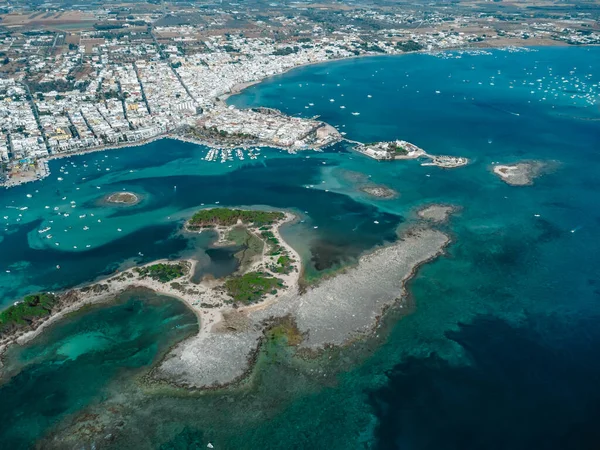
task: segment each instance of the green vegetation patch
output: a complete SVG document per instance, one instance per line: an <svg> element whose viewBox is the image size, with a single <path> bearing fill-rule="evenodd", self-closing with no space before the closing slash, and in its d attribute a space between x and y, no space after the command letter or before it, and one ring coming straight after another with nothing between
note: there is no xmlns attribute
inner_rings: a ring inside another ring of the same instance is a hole
<svg viewBox="0 0 600 450"><path fill-rule="evenodd" d="M235 302L240 302L244 304L251 304L259 301L268 293L276 293L278 289L283 287L283 281L266 273L258 271L253 271L240 276L232 277L226 280L225 285L227 292Z"/></svg>
<svg viewBox="0 0 600 450"><path fill-rule="evenodd" d="M268 246L268 255L273 256L279 255L285 250L283 246L281 246L279 240L275 236L273 232L269 231L261 231L261 235L267 244Z"/></svg>
<svg viewBox="0 0 600 450"><path fill-rule="evenodd" d="M409 40L405 42L397 42L396 44L397 48L403 51L404 52L409 52L422 50L424 47L420 44L413 40Z"/></svg>
<svg viewBox="0 0 600 450"><path fill-rule="evenodd" d="M245 224L259 226L270 225L284 218L283 212L273 212L253 210L244 210L224 208L214 208L199 211L192 216L188 223L188 227L192 229L196 229L204 227L225 226L231 226L236 224L240 221Z"/></svg>
<svg viewBox="0 0 600 450"><path fill-rule="evenodd" d="M0 331L10 328L28 325L36 319L42 317L49 315L52 309L58 301L58 297L52 294L46 293L39 293L26 296L22 301L8 308L0 313Z"/></svg>
<svg viewBox="0 0 600 450"><path fill-rule="evenodd" d="M142 279L148 277L162 283L166 283L181 277L187 273L187 268L183 263L171 264L160 263L149 266L134 269Z"/></svg>
<svg viewBox="0 0 600 450"><path fill-rule="evenodd" d="M406 155L408 154L408 151L403 147L394 143L390 143L389 148L396 153Z"/></svg>
<svg viewBox="0 0 600 450"><path fill-rule="evenodd" d="M286 317L268 331L267 336L273 341L291 346L297 346L302 343L304 337L293 320L288 317Z"/></svg>
<svg viewBox="0 0 600 450"><path fill-rule="evenodd" d="M286 254L282 254L277 260L275 266L272 268L274 272L282 274L289 274L294 267L292 263L295 261L292 258Z"/></svg>

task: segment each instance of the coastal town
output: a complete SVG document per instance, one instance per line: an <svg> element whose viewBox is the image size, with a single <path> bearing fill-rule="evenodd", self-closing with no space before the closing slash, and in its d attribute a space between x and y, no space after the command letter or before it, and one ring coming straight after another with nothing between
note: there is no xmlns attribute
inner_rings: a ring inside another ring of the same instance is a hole
<svg viewBox="0 0 600 450"><path fill-rule="evenodd" d="M475 9L457 4L453 8L407 9L392 5L373 8L327 5L319 8L287 6L276 15L265 9L224 4L206 9L190 6L172 5L167 10L144 4L108 7L94 2L74 10L58 6L42 11L18 2L0 11L0 112L0 181L9 185L42 178L48 174L46 159L96 149L136 145L169 135L223 149L270 146L290 151L323 148L342 139L343 133L315 118L290 117L273 110L240 109L225 103L227 97L250 85L302 65L358 56L459 49L485 53L483 48L502 47L510 51L524 45L580 45L600 42L596 9L569 15L556 8L552 13L530 15L517 6L494 12L481 5ZM435 157L430 163L451 168L467 162L446 157ZM363 152L378 159L402 159L404 155L373 151Z"/></svg>

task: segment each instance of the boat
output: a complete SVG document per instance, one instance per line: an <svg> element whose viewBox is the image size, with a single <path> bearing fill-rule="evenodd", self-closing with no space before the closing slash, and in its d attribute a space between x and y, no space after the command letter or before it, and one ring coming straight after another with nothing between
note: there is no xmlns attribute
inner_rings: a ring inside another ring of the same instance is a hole
<svg viewBox="0 0 600 450"><path fill-rule="evenodd" d="M52 228L50 227L46 227L46 228L39 230L38 233L42 234L50 230Z"/></svg>

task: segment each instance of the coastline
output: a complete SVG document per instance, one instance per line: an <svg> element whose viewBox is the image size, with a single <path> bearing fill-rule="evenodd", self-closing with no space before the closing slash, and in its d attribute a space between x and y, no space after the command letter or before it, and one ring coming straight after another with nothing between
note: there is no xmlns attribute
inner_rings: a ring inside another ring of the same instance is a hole
<svg viewBox="0 0 600 450"><path fill-rule="evenodd" d="M356 265L302 292L289 291L268 301L235 311L224 311L221 323L178 344L152 370L148 377L148 381L183 387L194 390L217 389L243 382L253 370L255 358L268 330L280 320L291 321L302 339L297 348L310 354L332 346L343 346L373 334L386 310L395 305L402 307L407 294L405 285L422 265L440 256L451 241L449 236L421 222L413 228L405 231L401 239L395 243L378 249L362 257Z"/></svg>
<svg viewBox="0 0 600 450"><path fill-rule="evenodd" d="M294 70L314 65L376 57L399 57L412 54L422 54L434 56L438 53L457 51L480 51L517 48L525 48L531 51L540 46L512 46L503 45L495 47L462 47L443 49L437 51L427 50L420 50L412 52L394 53L382 53L355 55L354 56L333 58L325 60L308 62L288 68L279 73L260 79L234 85L228 92L217 97L216 102L228 106L226 102L230 97L238 94L250 87L267 81L275 77L284 75ZM41 157L37 161L44 164L52 160L84 155L90 153L146 145L162 139L172 139L217 149L224 148L233 148L229 145L221 147L212 142L195 139L178 134L175 129L143 140L98 146L76 151L49 155ZM50 175L50 171L47 167L43 176L15 183L8 181L0 185L7 189L43 179ZM269 147L287 151L290 149L273 144L260 142L249 146ZM234 148L247 148L242 145ZM343 138L343 140L354 142L349 139ZM332 142L326 146L336 143Z"/></svg>
<svg viewBox="0 0 600 450"><path fill-rule="evenodd" d="M215 389L242 382L251 373L265 335L279 320L290 320L302 338L297 347L309 355L331 346L344 346L356 340L371 336L378 326L387 309L396 305L402 307L407 294L406 284L422 265L439 257L452 240L448 235L431 227L424 219L404 232L399 241L377 249L361 257L356 265L300 293L299 284L302 269L300 256L281 236L280 227L297 219L294 214L286 212L284 219L270 227L280 244L299 265L298 269L276 276L283 279L285 287L278 292L268 294L257 303L240 306L233 305L222 288L224 280L207 279L197 284L190 282L196 264L194 260L159 260L142 266L129 269L92 284L67 291L63 294L70 302L44 320L33 329L3 340L0 344L0 369L2 356L9 346L15 344L24 345L39 335L48 327L85 306L110 301L127 290L141 288L182 301L195 313L199 322L199 332L169 350L144 378L149 384L160 383L196 390ZM157 264L183 264L187 266L187 274L166 283L137 276L138 270ZM260 257L247 268L246 273L264 266L266 259L266 244ZM218 230L220 242L229 226Z"/></svg>
<svg viewBox="0 0 600 450"><path fill-rule="evenodd" d="M170 260L162 259L125 270L109 277L77 288L70 289L58 294L60 298L58 310L43 318L42 317L32 330L18 330L0 340L0 369L3 355L8 347L13 344L24 345L36 337L48 327L61 319L66 315L75 312L85 306L109 301L129 289L140 288L148 289L158 294L175 298L185 303L198 317L200 333L207 333L214 323L218 323L222 317L222 311L231 308L230 301L221 287L225 279L205 280L197 284L191 281L197 262L191 259ZM187 264L187 272L182 276L165 283L136 275L137 270L160 264L179 264ZM279 232L279 227L296 220L296 215L286 211L284 218L271 226L271 230L281 245L294 261L301 263L300 255L283 238ZM297 290L301 269L285 274L277 274L278 278L282 279L285 286L284 292ZM246 269L247 273L260 267L269 259L264 244L262 255ZM216 229L219 235L218 241L213 245L217 246L227 244L224 240L225 233L239 224L229 227L221 227ZM267 294L263 302L267 302L277 297L279 294Z"/></svg>

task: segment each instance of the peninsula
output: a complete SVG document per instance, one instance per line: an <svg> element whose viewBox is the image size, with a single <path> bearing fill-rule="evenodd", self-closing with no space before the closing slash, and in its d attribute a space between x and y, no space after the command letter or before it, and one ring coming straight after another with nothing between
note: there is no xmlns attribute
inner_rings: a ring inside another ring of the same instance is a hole
<svg viewBox="0 0 600 450"><path fill-rule="evenodd" d="M199 333L176 346L151 372L151 379L194 388L212 388L240 381L252 367L252 362L266 330L285 319L294 329L294 346L315 350L330 345L341 345L370 333L387 307L402 302L405 281L411 277L418 266L441 254L450 237L431 227L431 223L421 222L406 230L397 242L362 257L355 266L302 292L298 291L301 268L300 256L281 236L279 227L295 219L294 215L287 212L214 208L199 211L184 225L187 232L198 232L210 228L219 234L217 245L227 245L237 231L242 230L261 243L260 247L237 272L222 279L204 279L197 283L192 282L195 260L160 261L126 270L100 282L61 293L40 294L33 299L27 299L6 310L0 318L0 352L13 343L23 344L39 334L45 327L85 305L109 300L128 288L141 287L182 300L197 314L200 324ZM444 214L450 212L443 206Z"/></svg>

